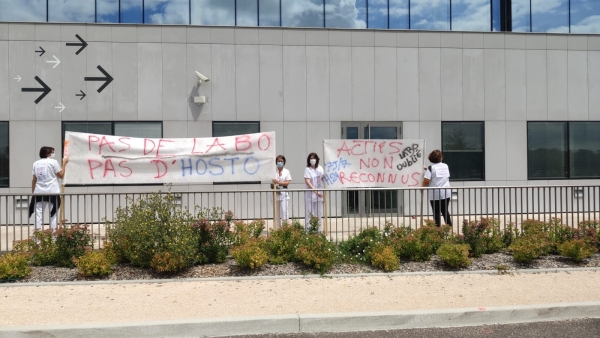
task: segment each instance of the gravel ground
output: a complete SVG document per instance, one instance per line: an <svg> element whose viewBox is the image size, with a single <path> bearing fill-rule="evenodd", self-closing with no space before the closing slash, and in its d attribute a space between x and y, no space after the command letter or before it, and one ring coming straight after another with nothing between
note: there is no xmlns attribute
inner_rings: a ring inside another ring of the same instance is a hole
<svg viewBox="0 0 600 338"><path fill-rule="evenodd" d="M167 279L222 277L298 275L315 274L316 272L296 263L290 263L282 265L273 265L267 264L260 270L248 270L239 268L233 259L229 259L225 264L210 264L197 266L176 274L157 274L148 269L137 268L126 264L115 266L111 275L104 278L85 278L78 276L77 269L53 267L33 267L30 276L16 282L22 283L33 282L57 282L91 280L134 280ZM509 273L521 269L539 269L600 267L600 254L596 254L591 258L580 263L576 263L567 258L553 255L540 258L527 265L519 264L514 262L511 255L507 253L497 253L472 259L472 265L464 270L496 270ZM436 255L428 262L419 262L403 261L396 272L417 272L454 271L442 263ZM327 274L380 273L384 271L366 265L350 264L336 264Z"/></svg>

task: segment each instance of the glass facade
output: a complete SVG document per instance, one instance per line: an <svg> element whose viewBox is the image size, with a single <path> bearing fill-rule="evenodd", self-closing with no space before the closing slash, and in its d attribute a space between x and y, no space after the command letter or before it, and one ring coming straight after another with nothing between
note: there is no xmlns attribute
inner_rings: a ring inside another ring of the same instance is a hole
<svg viewBox="0 0 600 338"><path fill-rule="evenodd" d="M501 31L501 0L0 0L0 21L37 22L85 22L118 23L179 24L237 26L261 26L393 29L447 30L466 31ZM512 0L508 8L512 19L512 31L531 32L582 33L600 33L600 0Z"/></svg>
<svg viewBox="0 0 600 338"><path fill-rule="evenodd" d="M483 180L485 179L484 122L442 122L442 152L444 157L443 161L449 166L451 174L451 181L464 181Z"/></svg>
<svg viewBox="0 0 600 338"><path fill-rule="evenodd" d="M8 122L0 122L0 187L9 187L9 127Z"/></svg>

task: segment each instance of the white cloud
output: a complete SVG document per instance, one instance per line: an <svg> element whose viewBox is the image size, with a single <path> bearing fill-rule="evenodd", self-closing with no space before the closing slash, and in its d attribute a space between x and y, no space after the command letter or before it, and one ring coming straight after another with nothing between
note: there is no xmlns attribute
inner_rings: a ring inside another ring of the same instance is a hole
<svg viewBox="0 0 600 338"><path fill-rule="evenodd" d="M571 25L571 33L600 33L600 12L599 15L594 15L587 17L575 24Z"/></svg>
<svg viewBox="0 0 600 338"><path fill-rule="evenodd" d="M15 2L14 0L0 0L0 21L21 21L25 22L38 21L46 21L46 0L23 0Z"/></svg>

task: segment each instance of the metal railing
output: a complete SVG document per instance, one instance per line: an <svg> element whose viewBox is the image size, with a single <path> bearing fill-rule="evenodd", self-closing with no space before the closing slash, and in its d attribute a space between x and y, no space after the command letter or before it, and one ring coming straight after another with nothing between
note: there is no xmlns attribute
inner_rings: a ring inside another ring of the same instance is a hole
<svg viewBox="0 0 600 338"><path fill-rule="evenodd" d="M518 225L525 219L535 219L547 222L553 218L560 218L563 224L575 227L582 221L600 221L600 186L507 186L503 187L453 187L449 205L453 231L460 234L463 220L472 221L489 217L499 219L502 228L511 223ZM340 190L326 190L322 207L322 229L332 241L342 241L356 234L362 229L373 226L383 229L387 222L418 228L424 220L433 219L432 208L427 197L428 191L436 188L406 188L400 189L378 188L374 189ZM193 213L202 209L220 208L224 211L232 211L237 220L266 219L266 235L275 227L273 198L277 193L272 190L245 190L240 191L172 192L176 205ZM153 192L149 191L134 193L83 193L62 195L62 225L87 224L90 228L95 249L101 247L105 234L105 223L113 221L115 210ZM2 194L0 198L0 252L10 251L14 241L29 238L35 229L35 215L29 216L29 207L33 194ZM288 193L288 219L305 225L305 189L288 189L283 191ZM45 208L42 229L49 228L50 208Z"/></svg>

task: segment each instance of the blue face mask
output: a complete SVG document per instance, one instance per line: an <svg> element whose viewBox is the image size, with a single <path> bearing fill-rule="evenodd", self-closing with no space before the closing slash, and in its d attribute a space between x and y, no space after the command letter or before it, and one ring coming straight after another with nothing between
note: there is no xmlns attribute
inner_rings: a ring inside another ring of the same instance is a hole
<svg viewBox="0 0 600 338"><path fill-rule="evenodd" d="M284 165L284 163L282 162L277 162L277 167L283 167Z"/></svg>

